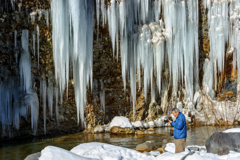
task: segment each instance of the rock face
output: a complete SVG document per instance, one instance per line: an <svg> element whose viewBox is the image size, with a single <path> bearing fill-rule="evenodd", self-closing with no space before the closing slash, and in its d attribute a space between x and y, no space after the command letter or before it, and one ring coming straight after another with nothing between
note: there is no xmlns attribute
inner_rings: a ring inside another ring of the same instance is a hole
<svg viewBox="0 0 240 160"><path fill-rule="evenodd" d="M136 150L139 151L143 152L144 151L149 151L147 152L154 150L156 150L158 148L154 146L151 142L147 141L148 142L145 142L136 146Z"/></svg>
<svg viewBox="0 0 240 160"><path fill-rule="evenodd" d="M228 154L230 150L238 151L240 148L240 133L228 133L216 132L218 133L214 133L211 137L210 136L207 140L205 145L208 153L214 153L220 155L224 155Z"/></svg>

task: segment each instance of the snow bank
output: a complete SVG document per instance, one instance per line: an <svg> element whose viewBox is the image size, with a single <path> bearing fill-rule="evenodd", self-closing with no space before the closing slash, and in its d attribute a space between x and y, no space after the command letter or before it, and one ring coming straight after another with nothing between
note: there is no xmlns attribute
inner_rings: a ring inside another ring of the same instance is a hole
<svg viewBox="0 0 240 160"><path fill-rule="evenodd" d="M75 147L70 151L78 155L90 158L94 158L106 160L151 160L155 157L153 156L148 156L145 154L134 150L116 146L102 143L94 142L90 142L92 143L85 143L81 144L76 147Z"/></svg>
<svg viewBox="0 0 240 160"><path fill-rule="evenodd" d="M234 128L230 129L223 131L223 133L240 133L240 128Z"/></svg>
<svg viewBox="0 0 240 160"><path fill-rule="evenodd" d="M44 148L41 152L41 158L40 156L39 160L99 160L97 159L91 159L80 156L74 153L58 147L50 146L48 146Z"/></svg>
<svg viewBox="0 0 240 160"><path fill-rule="evenodd" d="M133 128L133 126L129 120L128 118L121 116L117 116L113 118L110 124L110 128L114 127L112 126L117 126L123 128L128 128L126 127Z"/></svg>
<svg viewBox="0 0 240 160"><path fill-rule="evenodd" d="M75 147L70 151L63 149L57 147L49 146L45 148L41 151L41 156L39 160L76 160L180 160L189 153L190 153L186 147L185 152L175 154L175 148L174 143L167 143L165 150L169 151L162 154L158 152L152 151L149 156L147 154L143 153L130 149L116 146L108 144L95 142L85 143L79 145ZM185 160L240 160L240 153L232 151L227 155L220 156L216 154L208 153L205 151L197 151L193 154L187 156Z"/></svg>

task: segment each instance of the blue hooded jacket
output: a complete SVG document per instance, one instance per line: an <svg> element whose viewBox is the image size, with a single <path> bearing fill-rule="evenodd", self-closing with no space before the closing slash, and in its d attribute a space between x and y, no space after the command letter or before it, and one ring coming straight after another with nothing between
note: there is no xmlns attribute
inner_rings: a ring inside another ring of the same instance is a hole
<svg viewBox="0 0 240 160"><path fill-rule="evenodd" d="M187 132L186 119L184 115L180 112L179 113L179 114L174 123L172 120L171 124L174 128L174 138L176 139L180 139L187 138Z"/></svg>

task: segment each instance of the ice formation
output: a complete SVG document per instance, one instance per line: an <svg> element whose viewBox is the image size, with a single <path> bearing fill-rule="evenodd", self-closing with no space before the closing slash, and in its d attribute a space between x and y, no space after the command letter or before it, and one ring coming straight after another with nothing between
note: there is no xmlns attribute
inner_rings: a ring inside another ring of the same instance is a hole
<svg viewBox="0 0 240 160"><path fill-rule="evenodd" d="M5 130L7 127L12 125L16 130L20 129L20 120L22 116L27 120L31 115L31 126L33 130L33 134L35 135L37 131L37 125L39 109L39 103L37 94L32 87L31 68L31 62L30 55L28 47L28 40L29 34L28 30L22 30L22 44L23 52L22 52L19 64L20 74L20 80L16 77L8 75L5 75L3 79L0 79L0 93L5 93L0 95L0 121L2 125L3 133L2 131L2 136L5 136ZM11 137L11 132L9 129L9 134Z"/></svg>
<svg viewBox="0 0 240 160"><path fill-rule="evenodd" d="M39 48L40 48L39 44L39 40L40 32L39 34L40 30L39 32L39 26L37 24L37 45L38 59L38 69L39 67Z"/></svg>
<svg viewBox="0 0 240 160"><path fill-rule="evenodd" d="M16 63L18 61L18 57L17 46L17 30L14 30L14 43L15 55L14 53L15 57Z"/></svg>
<svg viewBox="0 0 240 160"><path fill-rule="evenodd" d="M227 0L218 0L212 1L204 0L204 5L208 12L209 33L210 41L210 59L213 64L214 72L214 76L215 74L214 80L215 84L214 89L216 89L217 73L225 71L224 70L224 60L226 51L225 48L225 44L228 43L230 47L229 53L233 53L233 67L235 71L237 69L236 68L240 68L240 56L238 56L240 51L240 41L239 37L240 33L239 31L240 27L240 20L239 22L240 14L240 0L229 1ZM240 70L238 69L238 75L240 75Z"/></svg>
<svg viewBox="0 0 240 160"><path fill-rule="evenodd" d="M56 85L54 89L55 91L54 90L55 96L55 108L56 118L57 124L59 127L59 113L58 100L58 88Z"/></svg>
<svg viewBox="0 0 240 160"><path fill-rule="evenodd" d="M78 123L81 118L81 124L84 125L84 107L86 103L86 87L89 87L89 81L92 85L92 74L93 54L92 56L93 48L93 40L94 18L94 0L74 0L70 1L58 0L51 0L51 7L52 25L53 31L52 35L53 43L53 53L55 69L55 79L57 80L60 92L61 98L65 89L68 85L69 75L69 67L70 59L73 66L73 76L75 88L75 98L77 107L77 111Z"/></svg>
<svg viewBox="0 0 240 160"><path fill-rule="evenodd" d="M127 81L130 80L131 92L131 100L133 104L133 111L135 111L136 91L136 74L138 79L139 87L141 83L141 67L144 74L143 80L145 97L147 100L147 94L149 86L151 85L152 101L155 101L155 83L160 93L161 89L162 68L166 66L165 62L167 59L170 72L170 76L176 93L178 89L178 83L184 83L188 96L192 99L198 83L198 4L198 0L180 1L171 0L165 1L157 0L153 1L149 0L143 0L139 1L133 0L117 2L113 0L110 1L111 5L106 6L106 0L96 0L96 9L97 25L99 29L101 19L103 27L108 19L108 27L113 49L113 56L117 57L120 49L123 81L125 90ZM51 0L51 11L53 31L53 48L55 71L55 78L59 84L61 98L65 88L67 88L69 76L69 60L73 65L73 71L75 86L75 92L78 118L84 125L84 107L86 103L86 89L92 81L92 59L93 37L93 13L94 1L74 0L66 2L62 0L59 1ZM161 11L163 16L160 16Z"/></svg>
<svg viewBox="0 0 240 160"><path fill-rule="evenodd" d="M104 115L104 119L105 117L105 89L103 79L101 82L101 86L100 97L101 105Z"/></svg>
<svg viewBox="0 0 240 160"><path fill-rule="evenodd" d="M33 51L35 57L36 51L35 43L36 43L35 33L33 31L32 35L33 43Z"/></svg>
<svg viewBox="0 0 240 160"><path fill-rule="evenodd" d="M46 94L47 90L46 79L45 74L44 72L41 76L40 87L40 94L42 99L43 107L43 111L44 125L44 133L46 136L46 97L47 99Z"/></svg>
<svg viewBox="0 0 240 160"><path fill-rule="evenodd" d="M172 80L174 92L177 92L178 88L178 83L184 82L188 96L193 99L194 92L197 88L198 70L198 0L189 0L188 2L171 0L165 1L155 0L157 1L133 1L122 1L118 4L115 0L111 0L111 4L108 8L108 21L109 31L112 43L113 50L113 54L118 53L118 33L120 33L120 39L122 74L124 86L125 89L126 87L127 78L130 77L131 94L133 105L133 111L135 111L136 89L136 79L135 75L137 74L139 85L141 81L140 76L142 67L144 75L144 80L143 78L145 98L147 99L148 86L151 85L152 101L155 101L155 90L153 89L155 84L155 76L156 78L156 82L159 92L161 91L161 84L162 68L165 66L164 61L168 60L168 63ZM161 7L159 6L163 6L163 17L160 17Z"/></svg>
<svg viewBox="0 0 240 160"><path fill-rule="evenodd" d="M48 106L50 111L50 115L52 116L53 110L53 82L51 77L49 75L48 80L47 94L48 100Z"/></svg>

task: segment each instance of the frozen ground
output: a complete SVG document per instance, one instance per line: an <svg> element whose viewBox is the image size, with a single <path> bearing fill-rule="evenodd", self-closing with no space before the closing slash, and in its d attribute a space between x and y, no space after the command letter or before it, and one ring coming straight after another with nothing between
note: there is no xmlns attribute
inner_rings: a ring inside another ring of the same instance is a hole
<svg viewBox="0 0 240 160"><path fill-rule="evenodd" d="M183 157L190 152L187 148L183 153L174 154L175 147L173 143L167 143L166 148L167 152L160 154L156 152L150 152L150 155L143 153L138 152L132 149L125 148L102 143L94 142L89 143L84 143L79 145L75 147L70 151L65 150L61 148L50 146L45 147L41 152L41 156L38 160L67 160L65 159L72 160L179 160ZM240 153L232 151L227 155L222 156L218 156L217 154L206 153L206 151L200 151L202 152L197 152L192 155L189 155L185 160L240 160Z"/></svg>

